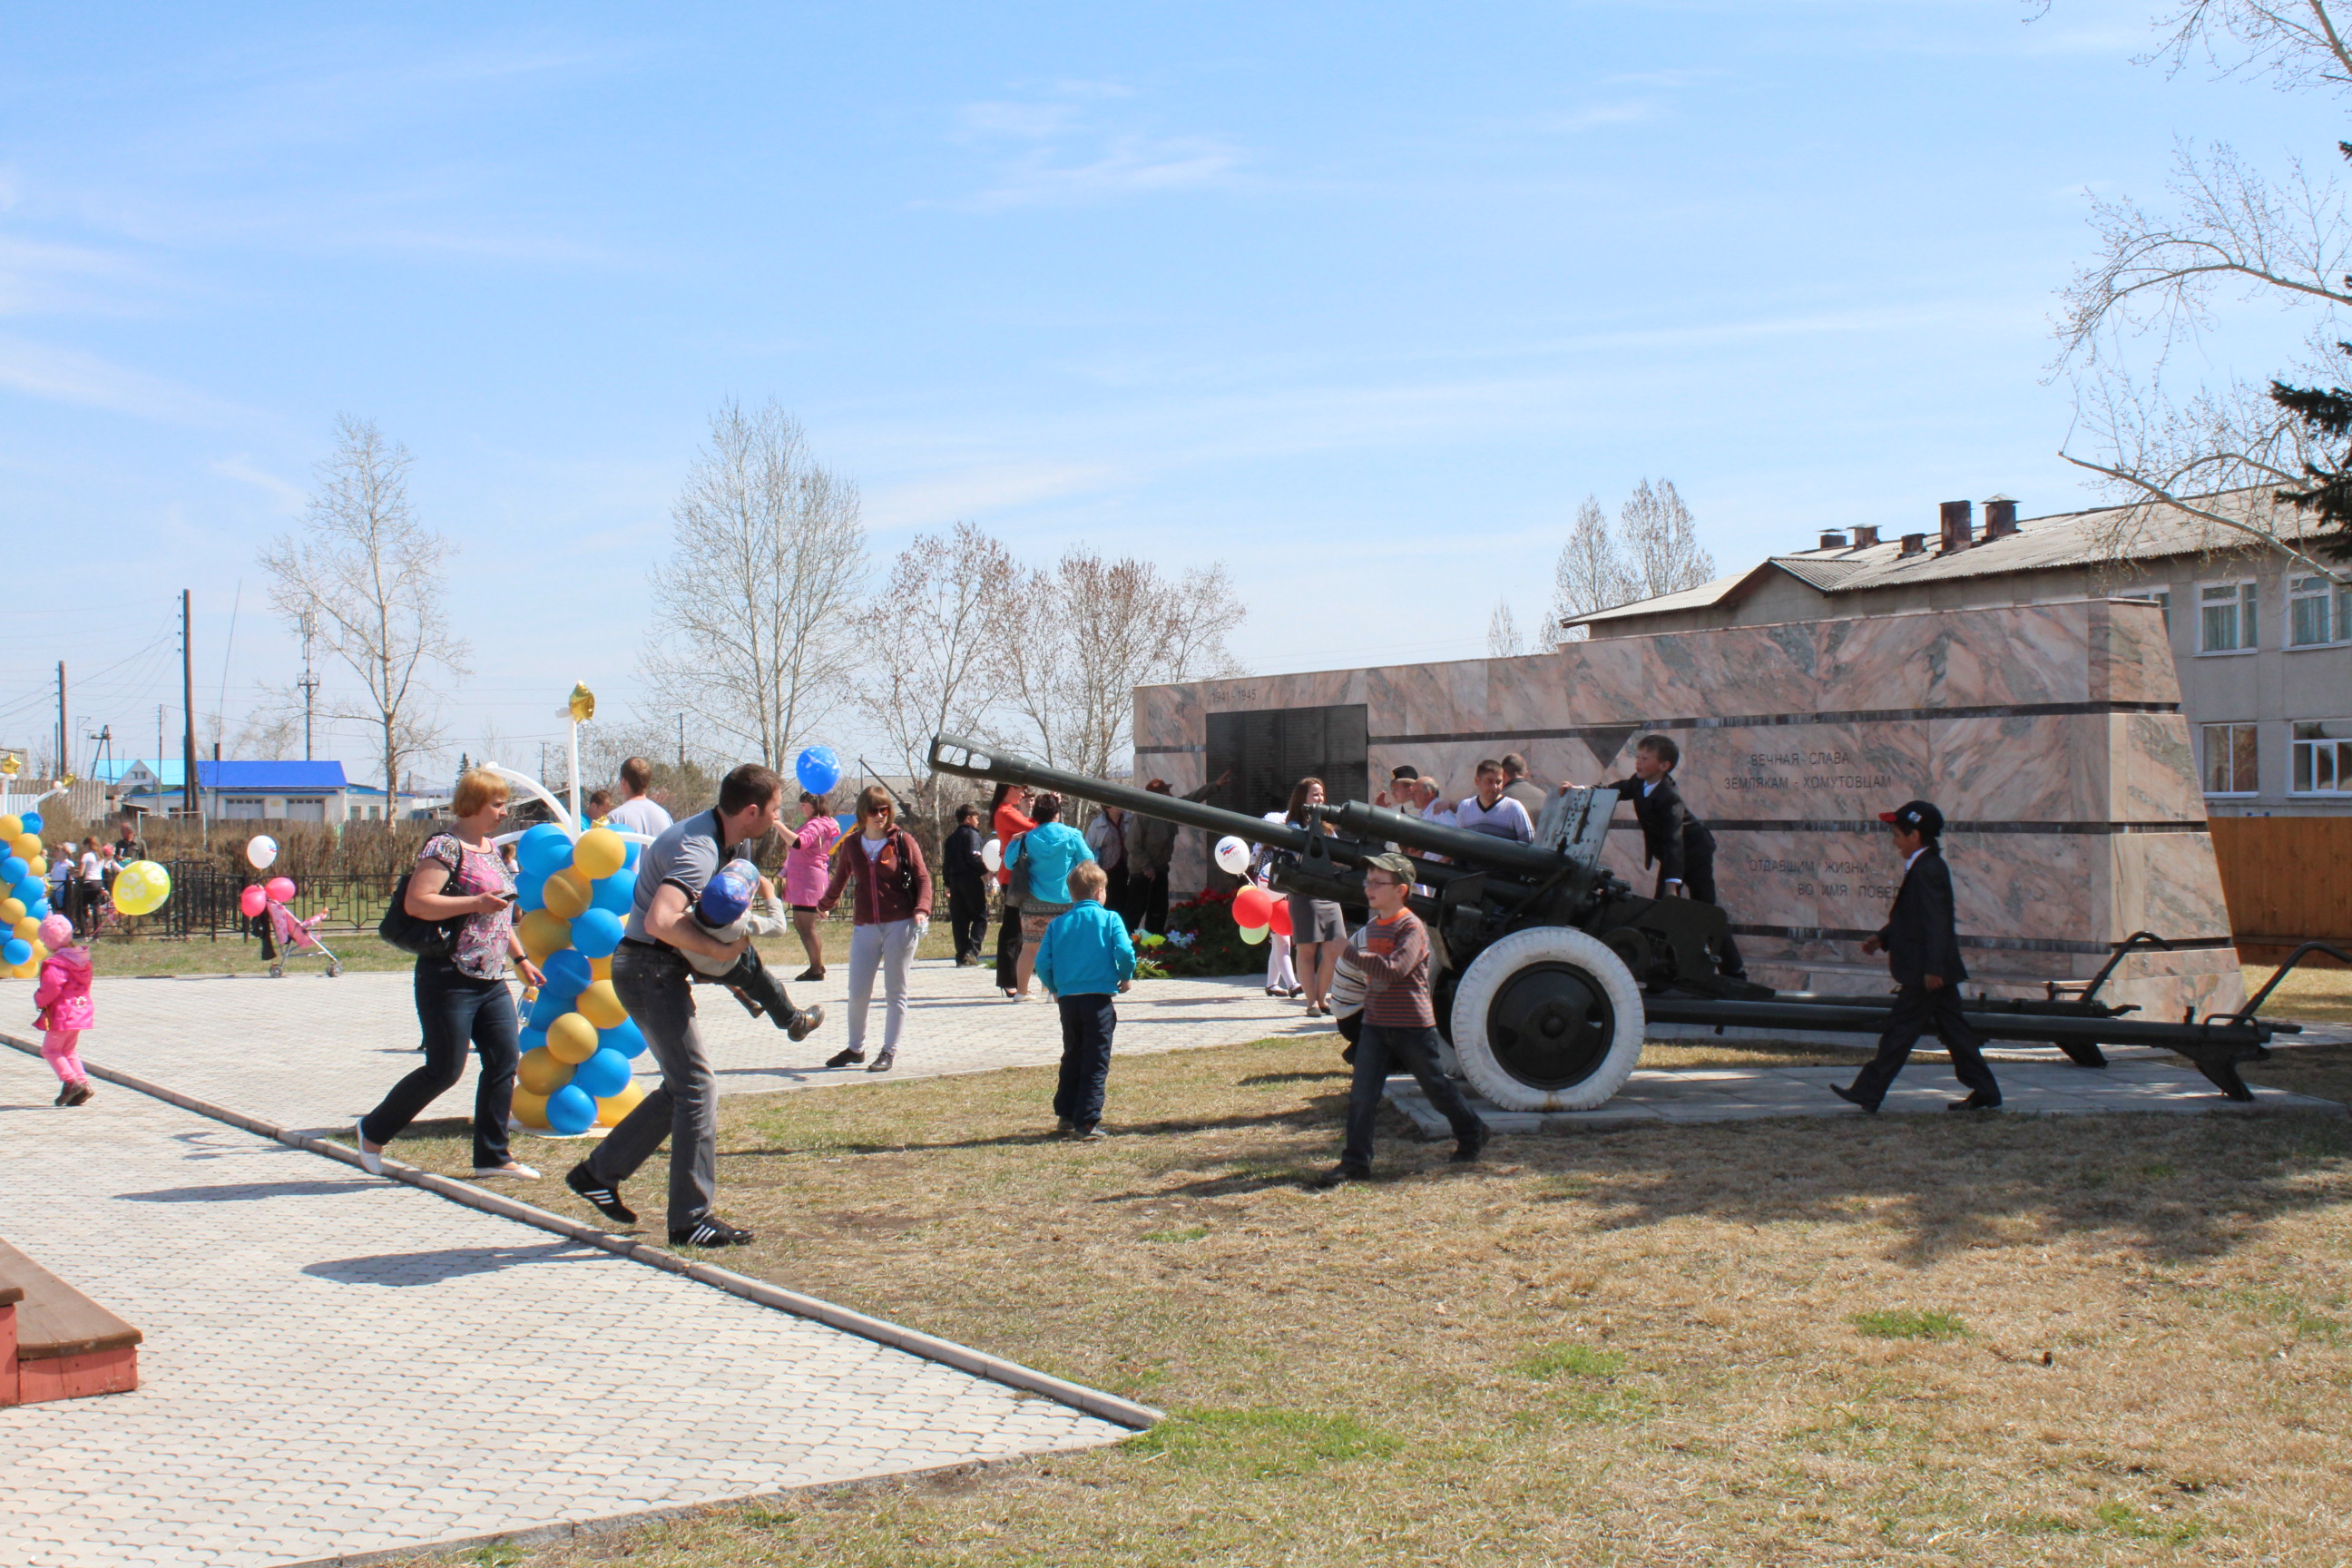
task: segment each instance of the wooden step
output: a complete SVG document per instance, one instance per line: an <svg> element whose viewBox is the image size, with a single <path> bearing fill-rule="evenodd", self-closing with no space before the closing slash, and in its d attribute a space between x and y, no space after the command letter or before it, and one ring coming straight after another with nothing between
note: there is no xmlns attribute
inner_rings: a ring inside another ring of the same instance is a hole
<svg viewBox="0 0 2352 1568"><path fill-rule="evenodd" d="M0 1406L134 1390L137 1386L137 1348L143 1339L141 1331L40 1266L16 1247L0 1240Z"/></svg>

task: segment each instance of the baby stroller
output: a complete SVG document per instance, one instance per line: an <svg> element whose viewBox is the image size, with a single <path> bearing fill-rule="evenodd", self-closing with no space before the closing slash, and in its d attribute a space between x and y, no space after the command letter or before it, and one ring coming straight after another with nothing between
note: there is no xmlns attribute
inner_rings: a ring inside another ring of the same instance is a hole
<svg viewBox="0 0 2352 1568"><path fill-rule="evenodd" d="M256 923L267 923L261 933L265 958L269 959L269 977L283 978L286 960L310 952L324 957L326 976L331 978L341 975L340 960L316 937L313 928L327 918L328 911L323 910L305 921L295 918L285 905L271 900Z"/></svg>

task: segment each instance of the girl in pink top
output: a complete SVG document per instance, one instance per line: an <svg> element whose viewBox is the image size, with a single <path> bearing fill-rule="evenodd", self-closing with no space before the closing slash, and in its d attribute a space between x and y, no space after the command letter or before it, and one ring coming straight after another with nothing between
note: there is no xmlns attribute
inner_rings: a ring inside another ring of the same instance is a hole
<svg viewBox="0 0 2352 1568"><path fill-rule="evenodd" d="M82 1105L92 1097L87 1074L76 1049L80 1033L92 1026L94 1015L90 995L91 963L87 950L76 944L73 926L64 916L52 914L40 922L39 938L52 951L42 964L34 999L44 1031L42 1055L60 1079L62 1087L55 1104L67 1107Z"/></svg>
<svg viewBox="0 0 2352 1568"><path fill-rule="evenodd" d="M793 923L808 958L810 966L797 978L800 983L824 979L825 971L822 940L818 931L819 905L825 896L831 879L830 854L842 830L826 809L825 796L804 791L800 797L804 820L785 854L785 900L792 907Z"/></svg>

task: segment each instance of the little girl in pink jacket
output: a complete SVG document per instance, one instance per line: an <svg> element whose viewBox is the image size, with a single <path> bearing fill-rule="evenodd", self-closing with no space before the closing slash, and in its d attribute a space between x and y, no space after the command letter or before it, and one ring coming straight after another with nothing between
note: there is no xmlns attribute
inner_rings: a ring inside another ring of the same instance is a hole
<svg viewBox="0 0 2352 1568"><path fill-rule="evenodd" d="M63 1083L56 1105L68 1107L83 1105L93 1094L76 1047L80 1034L93 1025L90 958L87 950L76 944L73 928L64 916L53 914L42 921L38 936L51 951L42 965L34 998L39 1012L36 1021L45 1029L41 1053Z"/></svg>

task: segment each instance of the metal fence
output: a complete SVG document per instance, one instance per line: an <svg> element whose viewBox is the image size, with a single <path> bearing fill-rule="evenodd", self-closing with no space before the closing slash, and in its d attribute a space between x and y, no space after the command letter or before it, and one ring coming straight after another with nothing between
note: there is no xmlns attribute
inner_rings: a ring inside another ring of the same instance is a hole
<svg viewBox="0 0 2352 1568"><path fill-rule="evenodd" d="M244 888L259 879L250 873L236 874L211 861L174 860L166 863L173 880L173 896L154 913L125 923L131 931L142 936L173 939L240 937L249 924L238 903ZM327 917L317 929L323 932L373 931L379 923L397 879L394 877L330 876L298 882L298 894L289 907L297 919L306 920L323 911Z"/></svg>

